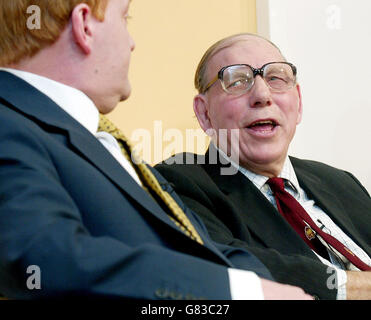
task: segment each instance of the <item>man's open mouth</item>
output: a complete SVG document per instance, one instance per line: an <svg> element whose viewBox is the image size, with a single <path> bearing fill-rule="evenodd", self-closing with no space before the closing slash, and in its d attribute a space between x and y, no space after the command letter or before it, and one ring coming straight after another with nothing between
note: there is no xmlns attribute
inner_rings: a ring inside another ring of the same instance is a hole
<svg viewBox="0 0 371 320"><path fill-rule="evenodd" d="M257 131L271 131L279 124L274 120L259 120L250 124L247 128L250 129Z"/></svg>

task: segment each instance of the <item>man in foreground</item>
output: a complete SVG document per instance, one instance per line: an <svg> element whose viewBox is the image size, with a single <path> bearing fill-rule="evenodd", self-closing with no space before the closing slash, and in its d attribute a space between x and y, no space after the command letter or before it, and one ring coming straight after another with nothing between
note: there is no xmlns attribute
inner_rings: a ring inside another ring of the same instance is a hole
<svg viewBox="0 0 371 320"><path fill-rule="evenodd" d="M211 47L204 55L197 69L195 83L199 93L194 100L194 111L203 130L212 136L212 142L205 157L189 154L180 154L155 167L175 186L175 190L189 207L201 216L212 238L217 242L243 248L247 248L263 261L278 281L300 286L310 293L324 299L371 299L371 226L371 199L366 190L352 174L317 162L301 160L288 156L288 149L302 116L303 110L299 85L296 81L296 67L285 60L279 49L267 40L253 34L240 34L223 39Z"/></svg>

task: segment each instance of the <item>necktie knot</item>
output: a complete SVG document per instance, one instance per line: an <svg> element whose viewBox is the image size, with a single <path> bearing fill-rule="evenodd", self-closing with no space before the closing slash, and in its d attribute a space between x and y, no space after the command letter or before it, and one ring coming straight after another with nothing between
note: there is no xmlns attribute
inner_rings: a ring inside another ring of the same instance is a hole
<svg viewBox="0 0 371 320"><path fill-rule="evenodd" d="M284 180L282 178L278 178L277 177L273 178L270 178L267 182L267 183L270 187L273 193L277 192L278 191L284 191Z"/></svg>

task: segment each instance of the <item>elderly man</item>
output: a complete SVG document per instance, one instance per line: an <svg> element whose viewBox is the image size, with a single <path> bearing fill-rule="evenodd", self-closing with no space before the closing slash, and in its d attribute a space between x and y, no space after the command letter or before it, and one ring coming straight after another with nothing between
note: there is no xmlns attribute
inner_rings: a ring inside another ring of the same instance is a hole
<svg viewBox="0 0 371 320"><path fill-rule="evenodd" d="M137 161L131 161L131 149L123 134L102 116L99 124L99 113L105 114L114 109L118 102L127 99L131 90L128 78L129 60L135 45L127 29L129 0L57 0L51 1L13 0L1 2L0 63L0 158L0 292L8 298L31 298L79 296L167 299L207 298L212 299L274 298L305 299L311 298L302 289L273 282L270 273L258 259L245 250L215 244L209 239L197 217L185 207L171 189L161 189L167 183L156 171ZM40 28L33 28L27 13L33 9L36 15L31 19L40 19Z"/></svg>
<svg viewBox="0 0 371 320"><path fill-rule="evenodd" d="M371 293L371 248L371 202L369 194L353 175L318 162L301 160L288 156L288 149L302 116L303 110L299 85L296 81L296 67L285 60L279 49L272 43L258 36L250 34L240 34L220 40L205 53L196 72L195 83L199 93L194 99L194 111L203 130L212 136L213 141L204 159L200 155L180 154L155 167L175 186L175 190L189 207L200 215L214 240L221 243L249 249L268 267L278 281L302 286L306 291L325 299L371 299ZM234 175L221 170L229 166L235 167ZM328 266L336 267L335 273Z"/></svg>

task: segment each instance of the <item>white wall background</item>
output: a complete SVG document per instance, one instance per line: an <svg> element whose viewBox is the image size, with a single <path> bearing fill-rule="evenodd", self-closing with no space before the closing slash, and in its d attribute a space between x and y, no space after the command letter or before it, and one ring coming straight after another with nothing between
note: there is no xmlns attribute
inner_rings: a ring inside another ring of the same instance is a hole
<svg viewBox="0 0 371 320"><path fill-rule="evenodd" d="M298 75L303 97L304 116L290 149L290 155L301 158L317 160L351 172L360 180L369 192L371 192L371 28L371 0L257 0L257 13L258 33L270 39L280 47L287 60L295 64L298 69Z"/></svg>

